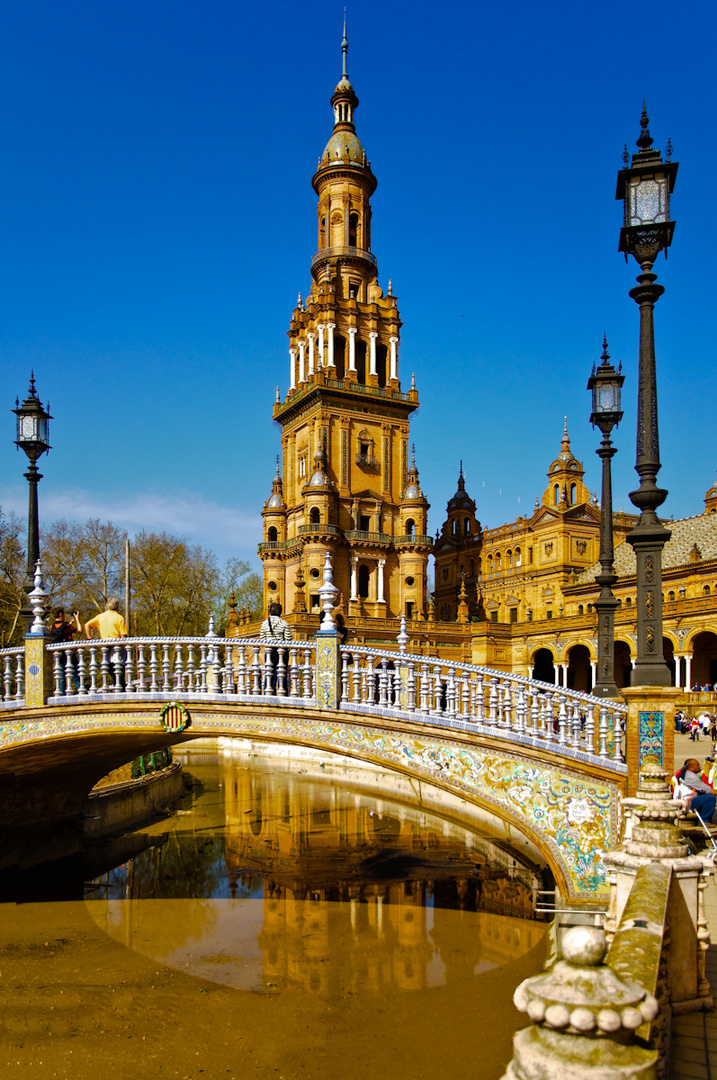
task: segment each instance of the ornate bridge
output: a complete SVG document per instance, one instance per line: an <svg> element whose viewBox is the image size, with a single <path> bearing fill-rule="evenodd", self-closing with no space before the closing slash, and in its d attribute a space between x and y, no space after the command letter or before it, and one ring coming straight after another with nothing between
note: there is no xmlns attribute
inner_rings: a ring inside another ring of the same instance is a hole
<svg viewBox="0 0 717 1080"><path fill-rule="evenodd" d="M480 807L500 816L537 848L552 870L561 896L578 902L603 903L609 891L601 854L616 845L619 796L626 790L621 734L626 706L507 673L398 651L339 645L337 636L328 634L274 648L253 640L206 638L147 638L51 645L40 635L27 635L24 647L1 650L3 699L0 703L0 815L17 828L78 818L90 787L103 775L133 757L165 745L208 736L233 736L301 745L381 765L419 780L423 790L436 789L468 809Z"/></svg>

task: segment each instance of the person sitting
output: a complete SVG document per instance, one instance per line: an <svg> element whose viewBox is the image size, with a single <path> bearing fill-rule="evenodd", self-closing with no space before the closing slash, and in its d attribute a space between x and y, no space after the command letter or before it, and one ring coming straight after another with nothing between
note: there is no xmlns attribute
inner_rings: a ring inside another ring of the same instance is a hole
<svg viewBox="0 0 717 1080"><path fill-rule="evenodd" d="M697 812L705 823L715 823L713 819L717 805L717 798L712 787L702 779L700 764L697 759L691 758L686 760L684 765L676 775L677 780L694 794L688 796L686 800L689 810Z"/></svg>

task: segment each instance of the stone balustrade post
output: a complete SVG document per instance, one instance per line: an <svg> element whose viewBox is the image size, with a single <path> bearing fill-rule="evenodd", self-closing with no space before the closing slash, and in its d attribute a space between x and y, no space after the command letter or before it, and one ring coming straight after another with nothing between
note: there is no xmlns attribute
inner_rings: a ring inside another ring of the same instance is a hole
<svg viewBox="0 0 717 1080"><path fill-rule="evenodd" d="M34 615L34 620L29 633L24 636L25 656L25 703L27 707L42 707L54 693L53 681L52 658L45 650L44 606L48 595L44 588L40 560L36 564L33 590L27 595Z"/></svg>
<svg viewBox="0 0 717 1080"><path fill-rule="evenodd" d="M333 583L333 571L330 553L326 551L322 585L319 590L323 615L321 624L316 636L316 699L318 708L337 709L340 701L341 657L338 630L333 617L333 611L339 590Z"/></svg>
<svg viewBox="0 0 717 1080"><path fill-rule="evenodd" d="M514 1054L502 1080L658 1080L658 1052L638 1044L635 1035L637 1029L655 1019L658 1011L658 1001L636 982L621 976L604 963L607 946L605 935L596 927L576 926L566 932L562 941L563 956L549 972L525 980L515 991L514 1002L534 1023L513 1036Z"/></svg>

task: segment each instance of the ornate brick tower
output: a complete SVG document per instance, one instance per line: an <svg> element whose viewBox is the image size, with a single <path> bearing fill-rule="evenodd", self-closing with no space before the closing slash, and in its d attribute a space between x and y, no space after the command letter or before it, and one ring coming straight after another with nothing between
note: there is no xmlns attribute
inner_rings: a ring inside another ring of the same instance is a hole
<svg viewBox="0 0 717 1080"><path fill-rule="evenodd" d="M280 600L286 612L317 611L324 551L332 552L335 580L351 620L406 616L417 620L425 616L427 560L432 546L427 531L428 504L419 487L415 457L409 470L409 415L419 406L415 383L404 393L399 376L399 338L401 323L390 283L386 296L378 284L377 258L371 251L371 198L377 183L353 125L358 99L347 75L347 42L344 30L342 76L331 98L335 126L312 181L318 200L318 251L311 260L312 285L304 303L300 296L289 326L289 387L283 402L278 392L272 417L282 426L283 485L278 475L264 509L264 540L259 550L264 566L264 601Z"/></svg>

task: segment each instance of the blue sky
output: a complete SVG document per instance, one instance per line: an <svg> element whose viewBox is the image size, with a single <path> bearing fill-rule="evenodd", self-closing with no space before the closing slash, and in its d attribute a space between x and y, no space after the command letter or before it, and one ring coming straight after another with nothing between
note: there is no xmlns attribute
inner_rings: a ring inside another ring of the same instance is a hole
<svg viewBox="0 0 717 1080"><path fill-rule="evenodd" d="M276 385L287 391L289 317L298 292L308 293L317 230L311 176L332 128L331 94L340 74L343 2L248 4L239 0L5 0L0 3L0 354L6 422L0 445L0 505L26 514L25 458L14 446L14 403L34 367L41 399L51 401L53 451L41 461L40 519L100 517L134 529L170 529L227 556L254 558L280 438L270 414ZM622 209L613 196L624 142L633 150L644 96L657 148L671 138L680 167L672 207L677 226L669 258L655 267L666 290L656 309L662 484L670 490L664 516L698 513L717 466L712 423L715 406L714 309L702 199L715 185L714 3L630 5L610 2L364 2L349 8L349 73L361 102L355 122L379 183L374 199L373 244L384 289L391 278L402 315L401 376L407 386L414 370L422 406L411 427L433 532L441 524L461 457L482 524L488 528L531 512L559 446L564 414L591 491L599 485L598 434L590 429L587 380L606 331L612 357L623 360L625 419L616 434L614 505L632 510L638 310L628 295L638 269L617 252Z"/></svg>

